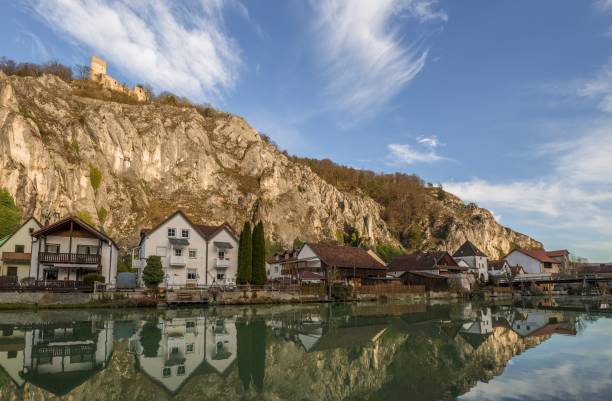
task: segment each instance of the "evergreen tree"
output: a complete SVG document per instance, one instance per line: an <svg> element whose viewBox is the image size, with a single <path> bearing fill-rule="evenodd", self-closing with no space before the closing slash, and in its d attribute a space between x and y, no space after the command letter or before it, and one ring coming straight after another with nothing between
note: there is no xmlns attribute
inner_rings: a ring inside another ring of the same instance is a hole
<svg viewBox="0 0 612 401"><path fill-rule="evenodd" d="M145 267L143 271L143 280L146 286L152 288L156 288L162 282L163 278L163 272L162 267L161 260L159 256L149 256Z"/></svg>
<svg viewBox="0 0 612 401"><path fill-rule="evenodd" d="M256 285L265 285L267 278L265 267L265 236L262 222L260 221L254 228L252 239L253 243L252 248L252 283Z"/></svg>
<svg viewBox="0 0 612 401"><path fill-rule="evenodd" d="M161 341L162 333L158 326L157 321L147 321L144 325L140 334L140 343L142 347L144 357L156 357L158 353L160 341Z"/></svg>
<svg viewBox="0 0 612 401"><path fill-rule="evenodd" d="M247 221L244 225L240 236L239 255L238 276L237 278L238 284L246 284L252 282L252 235L250 223Z"/></svg>
<svg viewBox="0 0 612 401"><path fill-rule="evenodd" d="M5 188L0 188L0 239L14 232L19 227L21 219L21 214L15 203L13 198L9 192Z"/></svg>

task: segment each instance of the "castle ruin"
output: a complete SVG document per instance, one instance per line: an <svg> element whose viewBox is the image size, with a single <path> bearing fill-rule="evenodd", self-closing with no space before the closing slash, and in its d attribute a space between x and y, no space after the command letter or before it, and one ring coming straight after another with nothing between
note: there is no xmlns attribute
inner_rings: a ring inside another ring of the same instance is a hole
<svg viewBox="0 0 612 401"><path fill-rule="evenodd" d="M147 92L141 86L136 86L131 89L119 82L111 76L106 74L107 68L107 63L102 59L94 55L92 55L90 63L90 80L100 83L104 87L110 90L123 93L133 97L140 102L145 102L150 100Z"/></svg>

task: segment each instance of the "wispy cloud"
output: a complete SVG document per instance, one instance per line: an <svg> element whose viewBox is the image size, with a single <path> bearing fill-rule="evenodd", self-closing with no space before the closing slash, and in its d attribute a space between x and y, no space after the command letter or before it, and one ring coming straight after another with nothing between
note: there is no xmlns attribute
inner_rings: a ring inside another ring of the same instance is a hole
<svg viewBox="0 0 612 401"><path fill-rule="evenodd" d="M436 148L440 145L436 136L419 136L416 140L416 144L389 144L388 149L390 153L387 157L390 165L410 165L418 163L430 163L449 159L438 154Z"/></svg>
<svg viewBox="0 0 612 401"><path fill-rule="evenodd" d="M320 53L330 81L328 91L337 106L360 113L377 109L394 96L422 70L426 62L428 51L418 39L409 43L399 32L400 24L405 24L406 17L416 22L436 21L447 21L447 14L437 8L437 0L354 0L350 1L333 0L322 2L312 2L316 15L315 29L320 45Z"/></svg>
<svg viewBox="0 0 612 401"><path fill-rule="evenodd" d="M32 7L42 20L56 30L66 35L109 61L111 65L137 80L151 84L158 89L163 89L200 100L213 101L221 99L224 93L235 85L241 63L240 49L224 28L223 14L224 0L204 0L200 2L181 3L161 0L152 2L119 0L33 0Z"/></svg>

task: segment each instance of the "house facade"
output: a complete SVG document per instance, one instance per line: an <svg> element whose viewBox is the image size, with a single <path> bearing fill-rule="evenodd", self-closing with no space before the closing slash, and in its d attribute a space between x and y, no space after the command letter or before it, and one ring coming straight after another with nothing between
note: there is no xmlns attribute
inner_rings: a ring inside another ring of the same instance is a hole
<svg viewBox="0 0 612 401"><path fill-rule="evenodd" d="M570 253L568 250L562 249L563 250L546 251L547 255L552 259L556 260L559 264L560 272L566 272L570 270L571 266Z"/></svg>
<svg viewBox="0 0 612 401"><path fill-rule="evenodd" d="M17 281L30 276L30 270L32 247L32 239L31 234L41 228L40 223L33 217L27 220L12 234L0 239L0 276L5 276L14 277Z"/></svg>
<svg viewBox="0 0 612 401"><path fill-rule="evenodd" d="M469 290L471 284L467 277L468 268L459 265L453 257L449 253L442 251L432 251L428 252L416 252L411 254L394 257L389 263L388 268L389 274L394 277L401 279L405 284L418 285L424 285L428 291L443 291L448 289L451 281L456 282L463 288Z"/></svg>
<svg viewBox="0 0 612 401"><path fill-rule="evenodd" d="M560 263L556 260L547 255L547 251L539 250L534 251L532 250L516 249L509 253L505 258L510 265L511 266L522 266L525 274L542 274L549 275L555 273L559 273L560 269L559 270Z"/></svg>
<svg viewBox="0 0 612 401"><path fill-rule="evenodd" d="M32 233L32 254L30 266L30 276L40 280L72 280L81 281L88 273L96 273L105 277L105 283L113 285L116 279L117 269L118 247L110 237L79 219L73 216L69 216L46 226Z"/></svg>
<svg viewBox="0 0 612 401"><path fill-rule="evenodd" d="M154 228L142 230L139 245L135 250L134 255L133 266L139 269L140 279L148 256L159 256L164 270L164 279L161 285L167 288L190 287L197 287L209 285L235 285L238 266L238 239L232 228L226 224L211 226L195 224L181 211L177 211Z"/></svg>
<svg viewBox="0 0 612 401"><path fill-rule="evenodd" d="M471 242L468 239L452 256L457 261L463 261L467 263L470 268L470 272L475 275L476 278L482 282L488 281L488 257Z"/></svg>
<svg viewBox="0 0 612 401"><path fill-rule="evenodd" d="M307 271L316 273L327 278L328 274L334 274L336 280L362 279L368 277L385 277L386 273L386 267L364 249L346 246L317 243L305 243L297 255L297 267L298 273Z"/></svg>
<svg viewBox="0 0 612 401"><path fill-rule="evenodd" d="M290 279L297 275L297 256L299 252L299 249L293 249L276 253L266 260L266 267L268 280L279 280Z"/></svg>

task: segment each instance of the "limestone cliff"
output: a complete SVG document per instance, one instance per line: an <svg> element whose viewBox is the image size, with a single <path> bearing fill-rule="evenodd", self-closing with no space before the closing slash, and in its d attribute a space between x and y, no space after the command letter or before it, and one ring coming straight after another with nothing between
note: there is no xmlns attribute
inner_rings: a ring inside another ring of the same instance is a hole
<svg viewBox="0 0 612 401"><path fill-rule="evenodd" d="M245 220L263 220L271 239L289 245L297 238L304 240L330 239L350 225L370 238L372 244L386 243L399 244L382 217L383 206L361 192L341 190L325 181L308 167L289 159L266 141L240 117L213 110L155 104L127 104L78 96L76 87L48 74L40 78L7 76L0 72L0 186L8 189L26 215L33 215L41 220L54 219L53 213L90 216L94 224L101 226L124 247L135 243L140 228L156 223L176 208L182 208L195 222L213 224L228 222L239 230ZM467 237L493 256L509 250L512 243L522 246L537 247L542 245L497 224L487 210L475 208L469 212L457 213L460 201L456 205L442 206L448 210L447 217L423 227L425 234L444 232L447 242L424 242L423 246L454 249Z"/></svg>

